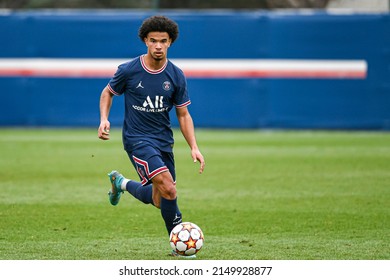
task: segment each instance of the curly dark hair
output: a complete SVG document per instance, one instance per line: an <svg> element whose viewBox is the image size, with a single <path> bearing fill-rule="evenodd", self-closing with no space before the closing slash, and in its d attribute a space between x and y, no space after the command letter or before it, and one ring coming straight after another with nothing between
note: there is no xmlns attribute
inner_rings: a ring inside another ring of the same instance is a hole
<svg viewBox="0 0 390 280"><path fill-rule="evenodd" d="M142 42L146 38L149 32L167 32L169 36L172 41L170 42L172 43L177 39L179 32L178 26L176 22L164 16L153 16L144 20L140 28L139 29L138 35Z"/></svg>

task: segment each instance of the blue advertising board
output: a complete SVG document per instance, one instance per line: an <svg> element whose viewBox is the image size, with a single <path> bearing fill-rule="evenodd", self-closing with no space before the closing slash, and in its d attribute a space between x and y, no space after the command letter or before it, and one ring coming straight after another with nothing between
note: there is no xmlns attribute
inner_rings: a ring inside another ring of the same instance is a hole
<svg viewBox="0 0 390 280"><path fill-rule="evenodd" d="M310 13L290 12L229 12L223 11L185 12L163 12L179 23L180 31L179 39L170 47L168 56L187 74L189 92L192 102L189 108L197 127L218 128L277 128L300 129L367 129L390 130L390 14L332 14L321 12ZM99 96L120 62L129 60L146 52L145 46L138 37L138 29L143 20L154 13L131 11L9 11L0 14L0 35L2 39L0 46L0 126L74 126L97 127L99 123ZM121 127L124 108L123 97L115 97L110 117L112 125ZM178 125L173 116L173 124Z"/></svg>

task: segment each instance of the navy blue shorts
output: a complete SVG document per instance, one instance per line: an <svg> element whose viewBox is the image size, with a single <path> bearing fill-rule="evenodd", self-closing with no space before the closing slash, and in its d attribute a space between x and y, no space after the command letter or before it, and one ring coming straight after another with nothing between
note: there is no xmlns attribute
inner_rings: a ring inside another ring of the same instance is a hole
<svg viewBox="0 0 390 280"><path fill-rule="evenodd" d="M142 185L147 185L151 183L152 178L159 174L163 172L169 171L173 178L174 182L176 181L175 170L174 157L173 152L163 152L149 144L145 142L142 144L137 146L137 148L131 151L126 151L130 159L140 178Z"/></svg>

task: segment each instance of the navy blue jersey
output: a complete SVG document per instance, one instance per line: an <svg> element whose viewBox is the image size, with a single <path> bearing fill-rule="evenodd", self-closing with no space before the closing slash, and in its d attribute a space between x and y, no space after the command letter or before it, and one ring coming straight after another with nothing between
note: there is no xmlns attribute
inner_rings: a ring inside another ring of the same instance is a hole
<svg viewBox="0 0 390 280"><path fill-rule="evenodd" d="M169 113L173 107L184 107L189 105L190 101L187 90L187 85L185 77L181 69L180 69L168 60L162 68L156 71L151 70L147 68L144 62L144 56L140 56L119 66L114 76L110 81L108 85L109 90L115 95L125 95L125 116L123 126L123 143L126 150L130 151L136 147L136 145L145 141L150 143L163 151L171 152L174 142Z"/></svg>

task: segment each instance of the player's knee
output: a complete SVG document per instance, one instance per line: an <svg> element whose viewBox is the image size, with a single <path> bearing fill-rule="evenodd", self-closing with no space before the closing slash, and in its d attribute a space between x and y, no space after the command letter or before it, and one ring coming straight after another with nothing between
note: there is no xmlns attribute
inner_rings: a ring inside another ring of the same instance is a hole
<svg viewBox="0 0 390 280"><path fill-rule="evenodd" d="M171 185L171 186L167 188L167 190L165 194L166 194L166 198L165 196L164 198L171 200L175 199L177 195L176 188L174 184Z"/></svg>
<svg viewBox="0 0 390 280"><path fill-rule="evenodd" d="M153 179L153 185L157 188L159 193L160 193L161 197L163 197L170 200L175 199L177 194L176 190L176 186L172 179L172 178L169 173L165 174L160 174L154 178Z"/></svg>
<svg viewBox="0 0 390 280"><path fill-rule="evenodd" d="M172 200L176 198L177 193L176 191L176 187L174 183L172 182L164 182L160 189L161 197L162 197L166 199Z"/></svg>

